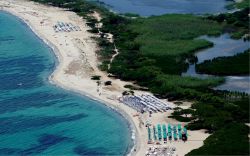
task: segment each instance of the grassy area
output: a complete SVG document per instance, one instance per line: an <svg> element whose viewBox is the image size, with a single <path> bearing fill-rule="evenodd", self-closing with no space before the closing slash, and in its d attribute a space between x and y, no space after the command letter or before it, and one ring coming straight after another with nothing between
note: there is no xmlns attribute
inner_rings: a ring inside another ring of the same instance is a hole
<svg viewBox="0 0 250 156"><path fill-rule="evenodd" d="M117 74L122 78L127 78L121 75L127 75L125 74L119 74L116 69L121 67L126 70L137 70L142 64L158 67L164 74L174 74L178 75L187 69L188 64L184 61L188 58L193 56L195 51L212 46L212 43L201 39L194 39L202 35L219 35L223 29L223 24L219 24L216 22L200 17L189 15L165 15L161 16L146 18L138 18L134 20L125 19L127 20L116 19L112 21L104 19L103 22L105 26L104 26L103 30L115 34L115 39L120 51L120 55L113 62L110 72Z"/></svg>
<svg viewBox="0 0 250 156"><path fill-rule="evenodd" d="M131 31L139 34L134 41L141 45L140 51L143 55L150 56L157 56L176 55L189 54L197 50L211 45L208 41L196 39L196 40L193 39L202 35L219 35L222 30L222 26L217 23L210 20L203 19L203 18L190 15L164 15L162 16L152 17L144 19L145 18L138 19L134 22L130 26Z"/></svg>
<svg viewBox="0 0 250 156"><path fill-rule="evenodd" d="M202 73L216 75L239 75L249 75L250 71L249 72L249 68L250 50L248 50L243 53L228 57L219 57L212 60L207 60L202 63L196 65L196 70L198 73Z"/></svg>
<svg viewBox="0 0 250 156"><path fill-rule="evenodd" d="M134 20L111 15L106 17L101 21L104 23L103 32L110 32L114 35L116 44L119 49L120 54L115 58L111 65L109 72L124 80L131 80L136 81L140 86L148 87L150 91L161 96L168 97L173 99L181 96L193 99L196 99L195 95L203 94L203 92L223 82L222 78L217 78L201 79L189 77L183 77L179 75L187 69L188 65L185 59L191 59L196 51L213 45L208 41L196 38L202 35L218 35L223 31L224 25L205 18L189 15L167 15L145 18L138 18Z"/></svg>
<svg viewBox="0 0 250 156"><path fill-rule="evenodd" d="M160 75L157 75L157 76L154 81L150 84L151 91L156 94L165 95L171 95L170 97L178 96L178 94L189 99L195 99L200 96L196 95L197 93L202 95L201 91L202 92L207 89L207 88L216 86L221 83L225 81L224 80L223 78L203 79L196 78L192 77L183 77L176 75L169 75L164 74ZM192 97L189 95L193 95Z"/></svg>

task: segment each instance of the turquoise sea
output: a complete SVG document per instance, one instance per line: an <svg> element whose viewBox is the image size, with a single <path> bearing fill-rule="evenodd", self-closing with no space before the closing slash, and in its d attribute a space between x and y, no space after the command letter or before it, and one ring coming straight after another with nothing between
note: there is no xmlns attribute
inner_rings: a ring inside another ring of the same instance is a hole
<svg viewBox="0 0 250 156"><path fill-rule="evenodd" d="M54 55L51 49L45 44L29 29L27 25L14 16L4 12L0 12L0 155L95 155L124 155L130 150L132 145L130 127L127 121L118 113L98 102L72 92L64 90L53 85L48 82L48 77L53 71L57 63Z"/></svg>

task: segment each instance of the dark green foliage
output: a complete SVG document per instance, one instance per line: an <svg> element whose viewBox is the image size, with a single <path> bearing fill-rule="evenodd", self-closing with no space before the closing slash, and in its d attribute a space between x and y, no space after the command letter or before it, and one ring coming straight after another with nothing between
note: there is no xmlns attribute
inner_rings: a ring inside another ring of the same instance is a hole
<svg viewBox="0 0 250 156"><path fill-rule="evenodd" d="M179 115L174 116L176 115L170 115L172 116L168 116L168 118L173 118L178 121L181 122L188 122L192 121L192 118L188 117L184 117Z"/></svg>
<svg viewBox="0 0 250 156"><path fill-rule="evenodd" d="M92 76L91 79L92 80L100 80L101 76L95 75L96 76Z"/></svg>
<svg viewBox="0 0 250 156"><path fill-rule="evenodd" d="M249 15L248 17L249 11L249 7L246 8L241 10L233 13L229 13L217 15L213 15L208 17L208 19L213 20L220 22L224 22L225 21L227 23L226 28L228 31L232 31L232 37L237 38L241 38L243 35L248 34L249 34Z"/></svg>
<svg viewBox="0 0 250 156"><path fill-rule="evenodd" d="M212 135L207 138L204 142L204 146L194 150L187 154L188 156L195 155L249 155L249 138L248 140L249 127L241 123L230 123L221 129L217 131Z"/></svg>
<svg viewBox="0 0 250 156"><path fill-rule="evenodd" d="M191 109L182 109L178 107L177 106L177 110L176 108L175 110L169 118L173 118L181 122L189 122L193 120L195 118L193 117L189 117L187 116L191 114L195 111Z"/></svg>
<svg viewBox="0 0 250 156"><path fill-rule="evenodd" d="M149 89L148 88L135 85L125 85L124 88L127 88L131 90L138 90L145 91L149 91Z"/></svg>
<svg viewBox="0 0 250 156"><path fill-rule="evenodd" d="M190 89L203 88L212 87L217 85L221 82L223 82L223 78L205 79L201 79L193 77L183 77L176 75L160 75L158 74L154 82L156 86L160 87L160 89L158 89L163 91L161 92L168 92L175 89L175 86L177 86L181 88L192 88Z"/></svg>
<svg viewBox="0 0 250 156"><path fill-rule="evenodd" d="M124 95L122 96L129 95L129 92L128 91L125 91L121 94Z"/></svg>
<svg viewBox="0 0 250 156"><path fill-rule="evenodd" d="M175 97L188 94L187 98L195 98L195 95L202 93L196 91L196 89L200 90L215 86L222 82L222 79L209 79L201 80L197 78L184 77L178 76L187 69L188 65L185 61L189 57L191 58L194 52L198 50L213 45L207 41L195 39L193 39L203 34L214 35L218 35L222 31L223 25L219 25L219 24L201 17L197 17L189 15L167 15L156 17L151 17L147 19L143 18L138 18L134 20L111 14L107 14L102 21L105 26L100 30L103 32L109 32L114 35L116 44L119 49L119 55L114 59L108 72L109 72L124 80L129 80L136 81L139 85L147 87L155 93L169 96L171 95ZM185 91L181 90L185 87ZM198 29L193 29L194 26Z"/></svg>
<svg viewBox="0 0 250 156"><path fill-rule="evenodd" d="M42 3L49 4L55 6L61 7L66 6L66 5L74 2L76 0L33 0L33 1Z"/></svg>
<svg viewBox="0 0 250 156"><path fill-rule="evenodd" d="M130 85L125 85L124 88L127 88L131 90L139 90L141 88L136 86Z"/></svg>
<svg viewBox="0 0 250 156"><path fill-rule="evenodd" d="M196 65L196 70L198 73L202 73L216 75L245 75L249 74L250 70L249 69L250 51L248 50L243 53L235 55L236 56L226 57L219 57L212 60L207 60L202 63Z"/></svg>
<svg viewBox="0 0 250 156"><path fill-rule="evenodd" d="M245 8L249 8L250 6L250 0L242 0L242 1L235 4L236 8L242 9Z"/></svg>
<svg viewBox="0 0 250 156"><path fill-rule="evenodd" d="M227 111L224 110L225 104L213 103L206 103L198 102L191 107L196 110L193 116L198 118L199 119L191 123L190 124L188 127L190 129L195 129L194 125L195 125L197 121L201 126L202 127L208 130L211 132L215 131L223 127L224 125L229 123L233 121L233 117L231 113Z"/></svg>
<svg viewBox="0 0 250 156"><path fill-rule="evenodd" d="M250 6L250 0L243 0L239 2L235 2L227 6L227 8L234 9L235 8L240 9L249 8Z"/></svg>
<svg viewBox="0 0 250 156"><path fill-rule="evenodd" d="M142 60L147 60L148 57L152 60L150 63L146 61L144 65L153 65L161 69L161 71L167 74L179 74L187 69L187 63L185 63L185 59L192 56L192 54L196 51L213 45L209 42L204 40L193 39L203 34L214 35L219 35L223 27L215 22L207 20L202 18L189 15L169 15L147 18L149 19L139 18L133 20L115 15L110 15L103 19L104 26L102 29L103 32L110 32L114 35L116 43L120 51L120 56L116 58L112 66L116 69L111 69L112 74L127 75L115 72L121 67L124 69L135 69L139 66ZM194 26L198 29L193 29ZM120 66L118 68L113 66Z"/></svg>
<svg viewBox="0 0 250 156"><path fill-rule="evenodd" d="M184 103L180 101L179 101L172 102L176 105L178 105L178 106L183 104Z"/></svg>
<svg viewBox="0 0 250 156"><path fill-rule="evenodd" d="M111 81L107 81L103 84L105 84L105 86L112 85L112 82Z"/></svg>
<svg viewBox="0 0 250 156"><path fill-rule="evenodd" d="M222 97L220 97L217 95L210 94L205 96L209 97L210 96L212 98L200 99L200 102L197 102L191 106L192 110L190 109L182 110L184 109L179 109L175 110L172 114L172 118L174 118L180 121L183 121L180 117L181 115L186 114L191 114L192 118L187 118L193 121L188 124L188 129L194 130L201 129L206 129L210 132L212 132L216 131L220 129L226 125L232 122L237 122L248 123L249 121L248 114L249 116L249 97L243 97L243 95L240 99L232 100L226 100Z"/></svg>
<svg viewBox="0 0 250 156"><path fill-rule="evenodd" d="M107 71L108 69L108 65L110 61L104 61L97 67L102 71Z"/></svg>
<svg viewBox="0 0 250 156"><path fill-rule="evenodd" d="M241 122L248 123L250 122L249 115L249 98L247 97L245 98L244 98L237 100L232 103L235 105L231 105L231 107L226 108L233 113L233 114L237 116L237 121Z"/></svg>
<svg viewBox="0 0 250 156"><path fill-rule="evenodd" d="M134 91L132 90L131 90L128 92L132 95L134 95Z"/></svg>
<svg viewBox="0 0 250 156"><path fill-rule="evenodd" d="M170 117L183 122L189 122L187 129L193 130L206 129L209 133L213 133L209 138L204 141L205 145L198 149L192 151L187 155L248 155L249 153L248 149L249 145L248 137L249 131L248 127L243 124L249 123L249 96L242 94L238 93L234 93L226 94L226 96L223 95L223 92L219 92L216 94L208 94L201 98L200 101L192 105L192 109L188 109L184 110L180 108L174 110L174 111ZM191 118L184 115L186 114L191 114Z"/></svg>
<svg viewBox="0 0 250 156"><path fill-rule="evenodd" d="M126 14L121 14L121 16L129 17L133 18L138 17L140 17L140 15L132 13L124 13Z"/></svg>
<svg viewBox="0 0 250 156"><path fill-rule="evenodd" d="M108 61L108 63L113 54L115 54L113 43L112 45L107 39L103 38L99 38L96 40L99 45L100 49L97 53L99 54L100 58L103 62L106 61Z"/></svg>

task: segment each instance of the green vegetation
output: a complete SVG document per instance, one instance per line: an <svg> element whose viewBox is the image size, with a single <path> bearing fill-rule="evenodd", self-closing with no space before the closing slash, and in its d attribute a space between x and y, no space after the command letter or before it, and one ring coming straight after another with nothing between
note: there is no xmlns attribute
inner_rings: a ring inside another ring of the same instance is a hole
<svg viewBox="0 0 250 156"><path fill-rule="evenodd" d="M131 24L131 31L139 34L135 40L139 44L141 45L140 50L141 53L146 56L154 56L159 57L157 56L179 55L186 54L188 55L193 52L197 50L208 46L212 46L208 41L202 40L194 40L194 38L207 34L210 35L220 35L222 28L222 26L215 22L200 18L195 16L189 15L162 15L164 16L151 17L146 19L142 18L137 20Z"/></svg>
<svg viewBox="0 0 250 156"><path fill-rule="evenodd" d="M123 91L122 95L125 96L126 95L130 95L129 91Z"/></svg>
<svg viewBox="0 0 250 156"><path fill-rule="evenodd" d="M249 120L245 113L242 113L242 109L240 106L233 103L229 103L220 98L216 97L218 98L214 100L209 100L202 102L198 102L192 105L192 109L195 110L192 114L192 116L196 119L189 123L188 128L191 129L195 130L196 129L200 129L204 128L208 130L209 132L213 132L218 130L224 127L228 124L232 122L248 122ZM244 101L240 99L239 101L235 100L239 103L246 105L246 100ZM246 110L243 112L247 111L248 114L249 112L250 111Z"/></svg>
<svg viewBox="0 0 250 156"><path fill-rule="evenodd" d="M91 80L100 80L101 76L95 75L91 77Z"/></svg>
<svg viewBox="0 0 250 156"><path fill-rule="evenodd" d="M235 4L236 8L241 9L245 8L249 8L250 6L250 0L241 0L243 1Z"/></svg>
<svg viewBox="0 0 250 156"><path fill-rule="evenodd" d="M217 35L229 28L236 31L240 30L237 24L233 26L220 21L220 25L211 18L197 17L189 15L167 15L155 17L132 19L111 15L103 19L104 26L101 31L114 34L116 44L119 49L120 54L115 59L112 63L109 72L124 80L133 80L138 84L147 88L157 96L167 98L170 100L183 99L183 100L190 99L196 101L192 108L187 110L175 110L171 117L183 122L190 122L187 127L192 130L201 129L207 129L209 133L213 133L217 136L212 135L203 148L210 150L209 154L218 154L221 149L225 150L224 153L239 154L245 154L247 150L248 142L242 139L243 150L238 143L233 149L230 144L233 139L240 138L246 138L249 131L240 132L241 129L236 128L232 130L236 134L232 140L225 138L226 128L229 124L238 122L241 126L248 121L248 117L249 111L246 111L248 106L249 96L242 93L232 93L224 91L216 91L209 89L224 81L223 79L201 79L189 77L183 77L179 74L187 68L186 59L193 59L192 54L199 49L211 46L211 43L203 40L196 40L195 38L203 34L213 35ZM214 141L222 145L215 147L209 145ZM199 155L207 153L201 151ZM225 140L227 143L222 144ZM232 16L237 18L240 16ZM214 148L214 152L210 149ZM185 116L189 114L192 116ZM218 142L216 139L220 139Z"/></svg>
<svg viewBox="0 0 250 156"><path fill-rule="evenodd" d="M105 86L112 85L112 82L111 81L107 81L103 84L105 84Z"/></svg>
<svg viewBox="0 0 250 156"><path fill-rule="evenodd" d="M182 109L179 107L177 107L173 110L175 110L169 118L173 118L181 122L189 122L193 120L195 118L193 117L188 117L186 116L192 114L192 112L195 112L191 109Z"/></svg>
<svg viewBox="0 0 250 156"><path fill-rule="evenodd" d="M188 68L187 60L195 60L193 54L198 50L212 46L210 42L196 38L202 35L219 35L225 31L233 33L233 37L240 37L248 33L248 28L249 20L248 16L249 8L230 14L224 14L213 16L205 17L189 15L167 15L144 18L139 17L131 18L135 15L123 15L121 16L111 13L104 9L96 6L92 3L81 0L33 0L35 1L66 8L77 13L88 21L88 25L93 29L89 31L96 34L98 30L95 26L97 20L88 14L96 11L100 12L103 17L102 22L104 26L100 29L103 33L97 40L100 47L98 55L103 63L100 68L109 72L111 75L124 80L131 80L143 87L147 88L159 97L164 97L170 100L191 100L195 102L190 109L184 110L177 107L171 117L184 122L189 122L187 128L192 130L201 129L205 129L212 134L205 142L204 146L198 149L192 151L187 155L219 155L223 154L238 155L242 155L249 154L248 147L249 143L247 138L249 130L243 123L249 123L249 95L242 93L223 91L216 91L211 88L225 81L220 78L201 79L189 77L182 77L180 74ZM113 53L114 45L108 42L104 33L113 33L114 37L114 41L119 51L119 55L116 56L111 65L110 69L107 68ZM133 94L132 90L128 91L124 91L123 95ZM127 87L132 89L132 85Z"/></svg>
<svg viewBox="0 0 250 156"><path fill-rule="evenodd" d="M231 123L219 130L212 135L207 138L204 142L204 146L194 150L187 154L188 156L195 155L248 155L249 153L249 145L248 147L249 141L248 136L247 136L249 131L249 127L245 125L240 123Z"/></svg>
<svg viewBox="0 0 250 156"><path fill-rule="evenodd" d="M194 111L178 109L174 111L173 115L175 116L179 115L183 115L183 113L189 112L193 118L193 121L189 123L188 128L191 129L195 130L196 129L200 129L204 128L211 132L215 131L219 129L232 121L246 123L250 122L248 116L249 112L249 95L245 93L241 93L224 91L213 91L215 92L210 92L202 95L199 98L192 106L191 109Z"/></svg>
<svg viewBox="0 0 250 156"><path fill-rule="evenodd" d="M183 102L181 101L174 101L173 103L178 106L183 104Z"/></svg>
<svg viewBox="0 0 250 156"><path fill-rule="evenodd" d="M203 95L199 101L192 105L191 109L182 109L180 108L175 110L171 117L183 122L189 122L187 128L193 130L206 129L208 133L212 133L212 135L205 140L204 144L201 148L191 151L188 155L249 155L249 140L248 142L249 127L246 126L245 123L249 123L249 96L244 94L236 93L217 92L216 95L211 94ZM189 115L187 118L187 114Z"/></svg>
<svg viewBox="0 0 250 156"><path fill-rule="evenodd" d="M235 55L236 56L226 57L219 57L212 60L207 60L202 63L196 65L196 70L198 73L202 73L216 75L246 75L250 73L249 68L250 50L248 50L243 53Z"/></svg>
<svg viewBox="0 0 250 156"><path fill-rule="evenodd" d="M125 85L124 88L127 88L131 90L138 90L145 91L149 91L149 89L145 87L143 87L136 85Z"/></svg>
<svg viewBox="0 0 250 156"><path fill-rule="evenodd" d="M119 48L121 55L116 58L112 64L110 72L114 74L119 74L123 78L127 78L125 73L123 74L117 72L117 67L123 66L122 67L125 71L136 70L141 66L154 66L158 68L166 74L180 74L187 69L188 65L185 61L186 58L191 57L195 51L212 46L212 43L207 41L195 38L205 34L212 35L218 35L222 32L223 26L215 22L199 17L188 15L166 15L147 18L138 18L132 21L127 19L112 19L112 21L103 20L104 25L103 32L110 32L116 35L116 43ZM128 60L133 60L128 63Z"/></svg>
<svg viewBox="0 0 250 156"><path fill-rule="evenodd" d="M212 46L208 41L196 39L198 36L207 34L210 35L219 35L223 28L223 24L219 24L205 18L188 15L166 15L157 17L130 19L111 14L104 17L102 21L104 27L100 30L105 33L111 33L114 35L116 44L119 49L120 54L114 59L109 70L109 72L124 80L131 80L135 81L140 85L148 88L154 93L163 96L168 96L173 95L174 97L187 94L201 93L208 88L215 86L224 81L221 79L202 79L180 76L181 73L187 69L188 65L185 60L188 58L192 58L194 52L200 49ZM198 29L193 29L194 27Z"/></svg>
<svg viewBox="0 0 250 156"><path fill-rule="evenodd" d="M249 8L250 6L250 0L243 0L240 2L235 2L227 6L229 9L236 9L234 8L240 9Z"/></svg>
<svg viewBox="0 0 250 156"><path fill-rule="evenodd" d="M137 90L137 88L135 86L131 85L125 85L124 88L127 88L133 90Z"/></svg>
<svg viewBox="0 0 250 156"><path fill-rule="evenodd" d="M242 38L240 37L244 36L244 39L249 40L249 16L248 16L250 9L249 11L249 7L244 9L243 9L239 11L232 13L228 13L217 15L212 15L208 17L208 19L218 21L216 22L223 23L227 23L226 27L227 31L231 32L233 38Z"/></svg>

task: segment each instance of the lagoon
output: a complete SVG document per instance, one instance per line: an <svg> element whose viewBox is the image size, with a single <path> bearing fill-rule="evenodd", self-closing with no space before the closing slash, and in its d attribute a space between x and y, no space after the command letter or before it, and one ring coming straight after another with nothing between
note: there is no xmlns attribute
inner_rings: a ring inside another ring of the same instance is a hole
<svg viewBox="0 0 250 156"><path fill-rule="evenodd" d="M210 41L215 45L213 47L205 49L200 51L195 54L198 60L197 63L201 63L205 61L206 60L210 60L214 58L225 56L232 56L241 53L250 48L249 46L249 42L242 39L232 39L229 34L224 34L222 35L217 37L207 36L203 36L198 38L203 39ZM250 93L249 85L250 77L248 76L227 76L225 77L226 81L225 83L216 87L215 89L233 91L243 92ZM213 75L199 74L197 73L195 69L195 64L191 64L186 72L181 75L186 76L191 76L198 77L202 78L211 76Z"/></svg>
<svg viewBox="0 0 250 156"><path fill-rule="evenodd" d="M226 7L230 2L226 0L156 0L104 0L88 0L90 1L94 1L104 3L106 7L110 9L115 12L122 13L131 13L138 14L142 16L160 15L165 14L170 14L174 13L187 14L185 13L192 14L213 14L225 12L229 12L226 8Z"/></svg>

